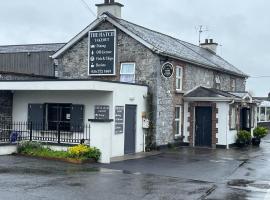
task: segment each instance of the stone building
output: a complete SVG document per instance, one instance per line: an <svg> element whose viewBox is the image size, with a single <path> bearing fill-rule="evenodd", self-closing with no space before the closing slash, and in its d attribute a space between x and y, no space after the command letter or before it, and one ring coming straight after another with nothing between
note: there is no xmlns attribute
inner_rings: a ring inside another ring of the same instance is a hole
<svg viewBox="0 0 270 200"><path fill-rule="evenodd" d="M245 86L248 76L225 60L216 54L216 50L217 44L211 40L207 40L199 46L194 45L169 36L129 22L121 18L121 9L123 5L111 2L97 5L99 14L97 19L56 53L52 57L57 60L58 65L57 67L59 78L78 79L82 78L87 79L121 81L126 81L148 85L152 101L149 113L154 113L150 116L153 123L153 127L154 145L160 146L177 141L188 142L187 137L184 140L186 130L184 128L185 111L184 110L184 94L198 86L203 86L209 88L215 88L222 91L241 92L245 92ZM117 34L116 63L116 73L111 76L89 76L88 70L89 64L88 56L89 38L88 31L115 30ZM122 70L126 63L134 65L133 77L129 80L124 80ZM166 63L172 63L174 70L171 78L166 78L161 74L162 66ZM113 15L109 10L114 7ZM100 12L107 10L108 12Z"/></svg>
<svg viewBox="0 0 270 200"><path fill-rule="evenodd" d="M256 110L256 105L249 93L245 92L245 87L248 76L240 70L216 54L217 44L211 39L198 46L152 30L122 19L121 12L123 5L113 1L107 1L97 5L98 12L98 18L67 43L62 45L50 55L54 64L54 73L52 77L62 81L74 81L72 88L77 84L83 84L79 81L93 81L100 84L106 82L112 84L118 83L130 85L131 90L134 85L148 85L148 94L144 98L147 104L147 110L143 107L137 111L137 124L142 127L142 120L150 119L150 127L146 126L144 130L146 135L146 142L139 140L143 147L163 146L172 143L188 144L192 146L203 146L215 148L219 146L227 148L235 142L235 137L238 130L244 129L252 132L257 123L255 118ZM134 97L127 93L129 104L136 98L141 99L140 94L133 93ZM18 85L6 81L0 88L4 89L9 83L18 89ZM123 155L120 150L111 156ZM133 138L132 143L137 143L139 138ZM102 54L113 55L112 57L102 56ZM142 151L139 146L135 152ZM124 140L129 138L124 133ZM113 106L118 104L114 99ZM141 135L141 130L137 125L137 127ZM113 127L117 126L113 121ZM117 112L111 109L112 113ZM98 46L99 50L95 50Z"/></svg>

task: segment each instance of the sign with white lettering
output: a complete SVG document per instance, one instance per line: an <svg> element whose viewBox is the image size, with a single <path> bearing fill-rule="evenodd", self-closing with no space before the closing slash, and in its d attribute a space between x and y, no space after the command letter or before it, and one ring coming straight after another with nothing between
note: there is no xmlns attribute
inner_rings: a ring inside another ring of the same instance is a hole
<svg viewBox="0 0 270 200"><path fill-rule="evenodd" d="M89 75L92 76L98 76L115 75L115 58L116 36L116 30L104 30L100 31L90 31L89 34Z"/></svg>
<svg viewBox="0 0 270 200"><path fill-rule="evenodd" d="M103 105L96 105L95 108L95 119L98 120L109 120L109 106Z"/></svg>
<svg viewBox="0 0 270 200"><path fill-rule="evenodd" d="M162 70L161 71L162 75L166 78L169 78L173 75L174 71L173 65L170 63L169 62L165 63L162 67Z"/></svg>
<svg viewBox="0 0 270 200"><path fill-rule="evenodd" d="M116 106L115 109L115 134L123 134L124 132L124 107L122 106Z"/></svg>

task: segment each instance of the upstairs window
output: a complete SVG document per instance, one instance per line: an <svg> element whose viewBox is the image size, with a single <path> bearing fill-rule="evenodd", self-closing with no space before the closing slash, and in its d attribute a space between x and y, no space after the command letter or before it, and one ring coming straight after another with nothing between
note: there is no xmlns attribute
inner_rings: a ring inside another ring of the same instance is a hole
<svg viewBox="0 0 270 200"><path fill-rule="evenodd" d="M214 83L215 87L215 88L220 90L221 88L221 80L219 75L215 75Z"/></svg>
<svg viewBox="0 0 270 200"><path fill-rule="evenodd" d="M231 79L231 91L236 91L236 80L235 79Z"/></svg>
<svg viewBox="0 0 270 200"><path fill-rule="evenodd" d="M123 82L131 83L135 83L135 63L123 63L121 64L120 77L120 81Z"/></svg>
<svg viewBox="0 0 270 200"><path fill-rule="evenodd" d="M183 68L179 66L177 66L176 69L176 90L178 91L182 91L183 74Z"/></svg>

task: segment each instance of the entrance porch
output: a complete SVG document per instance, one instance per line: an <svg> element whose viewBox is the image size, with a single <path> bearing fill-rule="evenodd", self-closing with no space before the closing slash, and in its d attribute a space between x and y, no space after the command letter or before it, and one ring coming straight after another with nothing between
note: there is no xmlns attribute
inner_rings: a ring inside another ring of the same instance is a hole
<svg viewBox="0 0 270 200"><path fill-rule="evenodd" d="M219 147L224 148L228 148L235 144L238 130L246 130L252 133L257 124L256 117L256 102L253 101L251 96L246 92L241 93L227 92L211 88L199 87L193 90L184 96L185 105L184 106L184 142L189 144L190 146L216 148Z"/></svg>

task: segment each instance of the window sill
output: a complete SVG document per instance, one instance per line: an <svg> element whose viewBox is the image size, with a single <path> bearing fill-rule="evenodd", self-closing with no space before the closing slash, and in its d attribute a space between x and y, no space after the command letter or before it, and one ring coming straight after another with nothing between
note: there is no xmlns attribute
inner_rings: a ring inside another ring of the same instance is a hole
<svg viewBox="0 0 270 200"><path fill-rule="evenodd" d="M175 93L178 94L184 94L186 92L182 90L176 90Z"/></svg>

